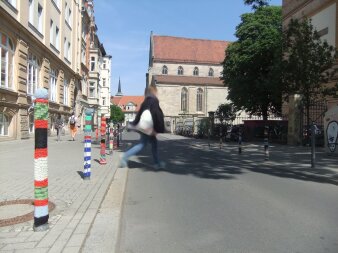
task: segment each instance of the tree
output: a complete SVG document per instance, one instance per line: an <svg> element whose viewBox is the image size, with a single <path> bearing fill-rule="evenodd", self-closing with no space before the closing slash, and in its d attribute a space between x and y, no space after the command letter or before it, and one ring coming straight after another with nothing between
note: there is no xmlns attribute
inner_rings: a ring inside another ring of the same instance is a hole
<svg viewBox="0 0 338 253"><path fill-rule="evenodd" d="M257 9L264 6L268 6L269 5L269 1L271 0L244 0L244 3L247 5L252 5L253 10L254 9Z"/></svg>
<svg viewBox="0 0 338 253"><path fill-rule="evenodd" d="M219 105L215 113L215 116L218 118L222 125L223 125L223 122L232 121L234 121L236 117L236 111L233 105L231 104L226 103Z"/></svg>
<svg viewBox="0 0 338 253"><path fill-rule="evenodd" d="M301 94L301 101L306 110L307 120L307 128L310 124L310 106L322 99L327 95L335 95L338 87L330 87L322 84L330 82L336 72L332 68L336 61L336 49L325 41L321 40L320 36L311 23L311 20L307 19L301 21L294 19L296 20L291 20L287 28L283 34L283 58L281 67L283 74L282 78L284 90L284 94L286 98L293 94Z"/></svg>
<svg viewBox="0 0 338 253"><path fill-rule="evenodd" d="M111 117L110 118L112 122L116 123L120 123L124 121L125 117L124 113L123 113L121 108L115 105L111 105L110 108L111 113Z"/></svg>
<svg viewBox="0 0 338 253"><path fill-rule="evenodd" d="M236 116L236 112L235 107L231 104L225 103L220 105L219 106L215 113L215 115L219 120L221 124L220 127L220 135L221 137L223 133L223 129L226 129L227 131L227 126L228 126L227 122L231 121L232 122L235 120ZM225 128L222 127L225 126Z"/></svg>
<svg viewBox="0 0 338 253"><path fill-rule="evenodd" d="M253 13L249 13L241 15L241 22L236 29L236 34L238 41L234 42L227 48L225 59L223 65L222 79L229 90L228 99L232 101L237 110L244 110L251 115L263 116L263 120L267 120L269 114L281 115L282 95L280 85L281 75L279 69L282 52L282 12L281 7L272 6L260 7Z"/></svg>

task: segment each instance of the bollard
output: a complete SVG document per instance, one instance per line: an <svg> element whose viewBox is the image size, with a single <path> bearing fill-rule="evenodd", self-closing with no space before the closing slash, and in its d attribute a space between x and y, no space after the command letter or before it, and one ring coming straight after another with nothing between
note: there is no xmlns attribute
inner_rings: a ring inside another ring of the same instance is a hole
<svg viewBox="0 0 338 253"><path fill-rule="evenodd" d="M110 126L109 119L106 119L106 124L105 139L106 149L109 149L109 130Z"/></svg>
<svg viewBox="0 0 338 253"><path fill-rule="evenodd" d="M87 109L85 112L85 128L84 147L84 168L83 179L85 180L89 180L91 175L91 134L92 128L91 130L92 116L93 110L91 109Z"/></svg>
<svg viewBox="0 0 338 253"><path fill-rule="evenodd" d="M120 147L120 128L118 123L117 126L117 147Z"/></svg>
<svg viewBox="0 0 338 253"><path fill-rule="evenodd" d="M316 159L315 152L315 143L316 129L313 121L311 128L311 168L315 168L315 157Z"/></svg>
<svg viewBox="0 0 338 253"><path fill-rule="evenodd" d="M238 143L238 153L241 154L242 152L242 136L241 132L239 132Z"/></svg>
<svg viewBox="0 0 338 253"><path fill-rule="evenodd" d="M106 145L105 141L106 129L106 120L102 115L101 122L101 144L100 159L100 163L101 165L105 165L107 163L106 158Z"/></svg>
<svg viewBox="0 0 338 253"><path fill-rule="evenodd" d="M264 146L265 156L265 160L269 160L269 146L268 133L269 127L267 126L265 126L264 135Z"/></svg>
<svg viewBox="0 0 338 253"><path fill-rule="evenodd" d="M45 89L37 89L35 96L36 97L34 111L35 137L34 165L34 194L35 198L34 203L34 222L33 231L44 231L49 228L48 221L49 217L48 204L48 149L47 145L48 135L47 133L48 129L48 91Z"/></svg>
<svg viewBox="0 0 338 253"><path fill-rule="evenodd" d="M95 135L96 139L96 144L98 141L98 127L96 127L95 133L96 137Z"/></svg>

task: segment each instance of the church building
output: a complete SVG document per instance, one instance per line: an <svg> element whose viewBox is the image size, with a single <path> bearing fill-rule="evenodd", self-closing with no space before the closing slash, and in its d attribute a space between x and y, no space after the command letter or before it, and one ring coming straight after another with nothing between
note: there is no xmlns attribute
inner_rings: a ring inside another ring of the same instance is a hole
<svg viewBox="0 0 338 253"><path fill-rule="evenodd" d="M224 41L186 38L155 35L151 33L150 41L149 66L147 75L146 86L153 85L157 86L160 103L160 105L166 117L194 116L201 117L208 116L208 111L215 111L219 105L227 101L227 89L220 78L222 70L222 63L225 57L225 51L230 42Z"/></svg>

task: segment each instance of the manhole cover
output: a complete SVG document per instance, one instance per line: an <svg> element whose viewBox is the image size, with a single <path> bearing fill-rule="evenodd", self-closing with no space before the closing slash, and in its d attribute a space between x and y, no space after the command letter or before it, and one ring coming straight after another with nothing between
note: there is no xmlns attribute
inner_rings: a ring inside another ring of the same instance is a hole
<svg viewBox="0 0 338 253"><path fill-rule="evenodd" d="M0 227L8 226L21 223L26 222L30 220L33 220L34 216L34 200L30 199L25 199L23 200L18 200L6 201L0 202ZM49 201L49 212L50 212L55 208L55 204Z"/></svg>

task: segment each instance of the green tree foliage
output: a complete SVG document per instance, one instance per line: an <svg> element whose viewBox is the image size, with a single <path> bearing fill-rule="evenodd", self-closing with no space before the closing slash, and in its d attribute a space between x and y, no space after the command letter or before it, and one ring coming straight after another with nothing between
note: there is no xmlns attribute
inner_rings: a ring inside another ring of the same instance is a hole
<svg viewBox="0 0 338 253"><path fill-rule="evenodd" d="M218 118L222 125L227 122L231 121L231 122L235 120L236 116L236 111L233 105L231 104L224 103L224 104L219 105L215 113L215 116Z"/></svg>
<svg viewBox="0 0 338 253"><path fill-rule="evenodd" d="M123 113L121 108L115 105L111 105L110 108L111 113L111 117L110 118L112 122L116 123L120 123L124 121L125 117L124 113Z"/></svg>
<svg viewBox="0 0 338 253"><path fill-rule="evenodd" d="M241 23L237 26L236 33L238 40L230 45L227 50L223 66L222 78L225 84L229 89L228 99L232 101L235 107L239 110L243 110L252 115L263 116L263 120L267 120L269 113L277 115L281 114L282 94L282 90L280 86L280 73L279 69L282 52L282 7L270 6L258 8L254 13L249 13L241 15Z"/></svg>
<svg viewBox="0 0 338 253"><path fill-rule="evenodd" d="M269 1L271 0L244 0L244 3L247 5L251 5L253 9L257 9L264 6L268 6L269 5Z"/></svg>
<svg viewBox="0 0 338 253"><path fill-rule="evenodd" d="M307 125L310 125L310 119L309 110L310 106L327 95L333 95L337 92L337 87L327 88L329 87L323 83L328 83L333 77L335 72L332 68L336 60L336 49L325 41L321 40L320 36L311 23L310 19L305 19L301 21L297 20L291 20L283 35L283 53L284 55L282 65L284 93L287 97L296 94L300 94L302 99L302 103L306 109L307 119Z"/></svg>

